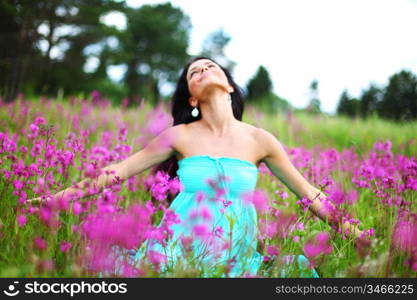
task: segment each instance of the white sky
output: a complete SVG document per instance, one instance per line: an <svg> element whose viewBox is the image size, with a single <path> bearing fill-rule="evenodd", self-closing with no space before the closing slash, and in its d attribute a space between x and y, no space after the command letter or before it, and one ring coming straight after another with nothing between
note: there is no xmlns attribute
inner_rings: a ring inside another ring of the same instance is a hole
<svg viewBox="0 0 417 300"><path fill-rule="evenodd" d="M190 18L192 26L189 54L194 55L200 51L202 43L208 34L222 27L232 38L225 50L227 57L237 63L233 74L237 83L243 87L256 71L259 65L264 65L268 70L274 85L274 92L287 100L295 107L305 107L309 99L309 86L314 79L319 80L318 91L323 111L334 113L340 96L345 88L351 96L360 96L361 91L369 86L371 81L385 87L389 77L402 69L408 69L417 75L417 0L314 0L251 0L230 1L220 0L201 1L197 0L171 0L173 5L182 9ZM148 1L126 0L131 7L139 7L144 4L153 4L167 2L154 0ZM106 23L123 27L124 20L115 14L106 18ZM120 71L116 67L111 73L116 77Z"/></svg>

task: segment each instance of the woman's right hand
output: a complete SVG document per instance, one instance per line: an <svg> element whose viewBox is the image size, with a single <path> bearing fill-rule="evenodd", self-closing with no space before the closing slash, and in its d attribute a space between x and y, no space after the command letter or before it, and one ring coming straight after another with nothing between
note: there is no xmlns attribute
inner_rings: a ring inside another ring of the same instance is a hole
<svg viewBox="0 0 417 300"><path fill-rule="evenodd" d="M48 201L44 199L43 199L40 197L36 197L31 199L29 199L25 201L29 204L36 205L38 205L42 203L46 203Z"/></svg>

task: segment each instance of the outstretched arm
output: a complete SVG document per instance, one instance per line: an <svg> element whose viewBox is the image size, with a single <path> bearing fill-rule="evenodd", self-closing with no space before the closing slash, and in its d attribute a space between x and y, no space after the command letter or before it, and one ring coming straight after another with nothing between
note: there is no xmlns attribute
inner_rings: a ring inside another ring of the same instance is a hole
<svg viewBox="0 0 417 300"><path fill-rule="evenodd" d="M148 145L139 151L122 161L121 162L109 165L101 169L101 175L94 179L90 178L86 178L79 182L75 185L67 188L53 195L52 198L55 200L59 199L65 195L73 194L77 193L77 199L86 196L85 190L92 184L96 185L96 190L101 191L106 187L116 181L123 181L142 172L147 169L165 160L171 156L175 148L175 137L179 134L181 129L180 126L174 126L166 129L150 141ZM38 197L27 201L33 203L42 202L42 198Z"/></svg>
<svg viewBox="0 0 417 300"><path fill-rule="evenodd" d="M334 206L330 201L326 200L327 196L322 192L307 181L295 167L291 162L286 152L281 143L277 140L275 136L263 129L259 128L259 137L262 147L265 151L263 161L268 167L274 175L282 181L299 199L306 198L312 201L309 208L315 215L332 225L341 226L338 224L339 219L335 217L336 208ZM360 237L362 233L356 226L346 221L341 224L342 232L346 232L347 228L349 234L353 233L355 237Z"/></svg>

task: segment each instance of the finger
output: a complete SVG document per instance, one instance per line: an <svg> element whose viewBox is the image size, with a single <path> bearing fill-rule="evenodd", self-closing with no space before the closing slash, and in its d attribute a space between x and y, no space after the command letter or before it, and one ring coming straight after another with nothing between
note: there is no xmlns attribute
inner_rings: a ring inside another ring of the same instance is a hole
<svg viewBox="0 0 417 300"><path fill-rule="evenodd" d="M40 202L38 199L30 199L26 201L27 203L32 204L36 204Z"/></svg>
<svg viewBox="0 0 417 300"><path fill-rule="evenodd" d="M27 200L27 202L33 205L37 205L45 201L41 200L43 199L38 197L36 198L35 198Z"/></svg>

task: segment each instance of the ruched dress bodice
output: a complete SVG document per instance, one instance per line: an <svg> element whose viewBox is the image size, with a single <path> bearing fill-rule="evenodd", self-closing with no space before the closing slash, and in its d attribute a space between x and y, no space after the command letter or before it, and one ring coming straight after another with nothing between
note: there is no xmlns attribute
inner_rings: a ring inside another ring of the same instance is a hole
<svg viewBox="0 0 417 300"><path fill-rule="evenodd" d="M198 155L194 156L190 156L178 161L179 169L177 170L177 174L184 187L183 192L190 193L195 193L199 191L203 191L209 193L214 191L207 186L207 179L210 178L215 179L219 174L230 178L227 182L223 181L228 191L228 196L234 198L239 197L242 193L254 190L256 186L258 174L258 170L255 165L247 161L235 158L223 157L214 157L206 155Z"/></svg>

